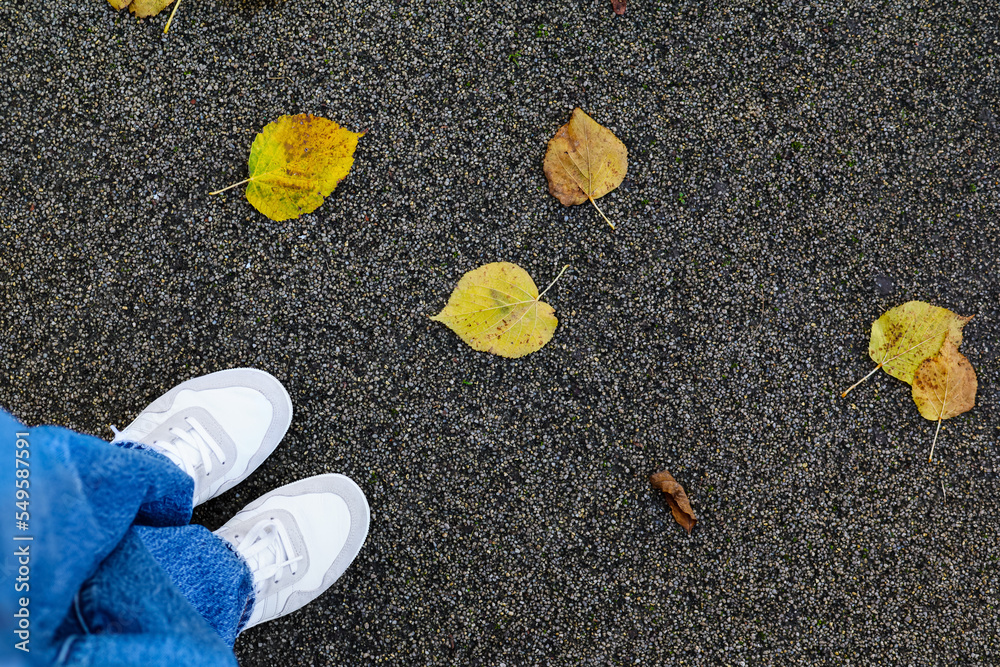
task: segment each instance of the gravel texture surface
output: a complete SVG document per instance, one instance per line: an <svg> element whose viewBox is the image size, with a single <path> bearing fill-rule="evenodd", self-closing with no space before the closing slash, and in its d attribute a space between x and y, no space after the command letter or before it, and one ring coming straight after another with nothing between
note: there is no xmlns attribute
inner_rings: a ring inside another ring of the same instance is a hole
<svg viewBox="0 0 1000 667"><path fill-rule="evenodd" d="M284 444L246 483L199 509L195 518L213 529L262 492L311 474L341 471L358 481L372 504L372 531L357 561L330 592L301 612L247 631L235 645L241 665L537 665L997 664L1000 659L1000 511L998 381L1000 341L1000 11L994 2L705 3L632 1L625 16L614 16L609 0L396 2L185 0L167 37L162 16L140 22L100 1L0 3L0 403L28 423L57 423L106 437L159 394L190 376L244 364L271 371L289 387L297 414ZM880 372L843 400L839 392L872 369L866 348L871 323L885 308L918 298L973 316L962 348L979 374L976 409L945 424L932 464L926 461L935 425L919 416L906 385ZM276 116L304 112L327 116L358 132L365 128L352 173L317 212L282 224L265 219L235 190L212 198L206 193L245 177L250 142ZM561 321L550 345L516 361L472 351L444 326L430 322L464 272L490 261L515 261L545 286L565 263L573 267L546 296ZM541 166L547 141L577 105L613 131L629 147L629 176L601 205L619 229L613 233L589 205L565 208L548 194ZM677 525L647 476L666 467L685 486L700 520L690 537Z"/></svg>

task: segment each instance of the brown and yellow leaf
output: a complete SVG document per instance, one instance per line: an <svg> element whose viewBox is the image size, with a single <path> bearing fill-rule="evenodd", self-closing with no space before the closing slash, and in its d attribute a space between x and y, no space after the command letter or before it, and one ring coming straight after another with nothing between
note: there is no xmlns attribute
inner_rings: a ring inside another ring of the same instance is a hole
<svg viewBox="0 0 1000 667"><path fill-rule="evenodd" d="M153 16L158 14L171 4L174 4L174 9L171 13L165 25L163 32L167 33L174 17L180 4L180 0L160 0L108 0L109 4L116 10L120 10L126 7L138 18L144 18Z"/></svg>
<svg viewBox="0 0 1000 667"><path fill-rule="evenodd" d="M250 178L212 193L217 194L247 182L246 198L260 212L275 221L297 218L318 208L350 170L358 140L363 134L346 130L333 121L308 114L282 116L262 129L252 144L248 166Z"/></svg>
<svg viewBox="0 0 1000 667"><path fill-rule="evenodd" d="M542 301L534 282L525 270L513 263L499 262L484 265L465 274L459 282L443 310L429 319L444 323L474 349L511 358L517 358L539 350L551 339L558 323L551 306Z"/></svg>
<svg viewBox="0 0 1000 667"><path fill-rule="evenodd" d="M672 476L668 471L664 471L654 474L650 478L651 484L665 494L675 520L690 534L697 520L692 509L686 493L683 488Z"/></svg>
<svg viewBox="0 0 1000 667"><path fill-rule="evenodd" d="M924 361L915 373L912 388L912 396L922 416L926 419L938 422L929 460L932 460L934 448L942 421L954 417L970 410L974 407L978 384L976 374L969 361L949 339L944 344L938 354Z"/></svg>
<svg viewBox="0 0 1000 667"><path fill-rule="evenodd" d="M868 353L877 366L873 371L842 393L842 397L881 368L890 375L910 384L917 369L926 359L938 353L945 341L949 339L956 347L962 342L962 329L972 317L962 317L949 310L919 301L910 301L887 311L873 323Z"/></svg>
<svg viewBox="0 0 1000 667"><path fill-rule="evenodd" d="M614 225L602 212L595 201L619 186L625 177L627 169L627 150L623 143L609 130L599 124L577 107L568 122L560 128L549 142L543 164L544 172L548 181L550 193L566 206L577 205L589 200L614 230Z"/></svg>

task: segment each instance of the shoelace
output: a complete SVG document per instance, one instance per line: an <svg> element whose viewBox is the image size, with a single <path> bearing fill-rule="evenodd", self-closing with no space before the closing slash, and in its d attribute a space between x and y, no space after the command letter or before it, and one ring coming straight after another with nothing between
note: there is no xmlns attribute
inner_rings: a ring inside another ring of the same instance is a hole
<svg viewBox="0 0 1000 667"><path fill-rule="evenodd" d="M155 449L166 456L185 471L189 476L194 477L195 469L199 461L203 463L206 475L211 473L213 466L213 462L210 452L215 454L221 463L225 465L224 451L201 424L194 417L186 417L185 421L191 428L185 429L174 427L169 430L170 435L174 437L169 441L155 441L152 445ZM197 454L197 458L193 461L177 452L178 448L174 446L183 446L193 450ZM125 431L121 431L112 425L111 429L115 435L115 439L127 439L128 435Z"/></svg>
<svg viewBox="0 0 1000 667"><path fill-rule="evenodd" d="M278 584L287 566L293 576L297 573L296 563L304 558L301 556L296 556L289 536L284 526L276 520L262 520L252 527L240 543L237 549L247 562L253 573L255 586L259 587L266 579L273 577L274 582Z"/></svg>

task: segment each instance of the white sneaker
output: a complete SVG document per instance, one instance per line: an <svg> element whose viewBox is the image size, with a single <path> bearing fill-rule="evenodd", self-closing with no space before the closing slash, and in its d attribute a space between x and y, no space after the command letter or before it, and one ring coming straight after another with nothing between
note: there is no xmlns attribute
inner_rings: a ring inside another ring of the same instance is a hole
<svg viewBox="0 0 1000 667"><path fill-rule="evenodd" d="M112 442L128 441L141 443L165 455L194 479L194 506L198 505L230 489L251 474L277 447L291 423L292 407L289 395L277 379L265 372L253 369L230 369L198 377L181 383L153 402L122 432L111 426L116 435Z"/></svg>
<svg viewBox="0 0 1000 667"><path fill-rule="evenodd" d="M238 513L214 534L230 543L246 562L253 574L256 597L247 628L293 612L315 599L336 581L360 551L368 532L370 512L364 493L351 479L339 474L322 474L286 485L255 500Z"/></svg>

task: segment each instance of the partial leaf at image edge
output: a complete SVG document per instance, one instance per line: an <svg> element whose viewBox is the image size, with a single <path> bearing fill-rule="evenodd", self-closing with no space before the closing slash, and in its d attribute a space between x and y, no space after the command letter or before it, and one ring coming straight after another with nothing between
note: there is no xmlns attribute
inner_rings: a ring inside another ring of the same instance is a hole
<svg viewBox="0 0 1000 667"><path fill-rule="evenodd" d="M114 9L119 11L128 6L130 11L139 18L145 18L157 15L173 2L174 7L164 27L163 33L167 33L180 4L180 0L147 0L107 0Z"/></svg>
<svg viewBox="0 0 1000 667"><path fill-rule="evenodd" d="M139 18L145 18L154 16L158 14L171 4L175 0L132 0L128 5L129 11Z"/></svg>

